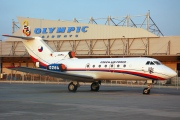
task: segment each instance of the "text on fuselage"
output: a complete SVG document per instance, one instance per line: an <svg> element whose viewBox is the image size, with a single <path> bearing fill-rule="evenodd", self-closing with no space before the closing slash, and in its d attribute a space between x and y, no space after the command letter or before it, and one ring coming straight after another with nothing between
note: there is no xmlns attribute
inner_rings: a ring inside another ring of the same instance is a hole
<svg viewBox="0 0 180 120"><path fill-rule="evenodd" d="M102 61L99 63L126 63L126 61Z"/></svg>

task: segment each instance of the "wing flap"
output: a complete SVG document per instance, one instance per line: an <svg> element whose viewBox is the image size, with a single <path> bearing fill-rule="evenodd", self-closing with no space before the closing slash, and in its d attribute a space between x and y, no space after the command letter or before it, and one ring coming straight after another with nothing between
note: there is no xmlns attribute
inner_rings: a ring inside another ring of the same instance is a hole
<svg viewBox="0 0 180 120"><path fill-rule="evenodd" d="M94 81L93 77L89 76L81 75L72 74L63 72L52 71L38 68L34 68L22 67L7 67L8 69L15 70L28 73L37 74L48 76L56 77L59 78L71 80L75 81L84 82L89 82Z"/></svg>

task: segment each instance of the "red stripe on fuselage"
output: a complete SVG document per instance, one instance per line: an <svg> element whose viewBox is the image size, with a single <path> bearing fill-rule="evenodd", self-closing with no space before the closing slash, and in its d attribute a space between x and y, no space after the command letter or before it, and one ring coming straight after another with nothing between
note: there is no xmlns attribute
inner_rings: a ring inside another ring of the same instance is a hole
<svg viewBox="0 0 180 120"><path fill-rule="evenodd" d="M69 68L68 67L67 71L93 71L104 72L108 72L121 73L133 75L142 77L156 80L165 80L165 78L164 78L150 74L143 73L139 72L131 71L124 70L120 70L106 69L82 69L74 68L76 69L72 68L73 69Z"/></svg>
<svg viewBox="0 0 180 120"><path fill-rule="evenodd" d="M32 56L30 56L33 62L39 62L38 59L37 59Z"/></svg>
<svg viewBox="0 0 180 120"><path fill-rule="evenodd" d="M45 67L49 66L48 65L42 62L41 62L37 59L32 56L30 56L33 62L40 62L40 65Z"/></svg>

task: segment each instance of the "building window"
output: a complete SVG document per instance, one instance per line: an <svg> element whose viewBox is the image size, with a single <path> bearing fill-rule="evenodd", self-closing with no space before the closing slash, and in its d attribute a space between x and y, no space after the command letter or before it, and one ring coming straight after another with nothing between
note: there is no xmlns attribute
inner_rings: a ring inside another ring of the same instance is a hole
<svg viewBox="0 0 180 120"><path fill-rule="evenodd" d="M61 36L62 35L57 35L57 38L60 38Z"/></svg>

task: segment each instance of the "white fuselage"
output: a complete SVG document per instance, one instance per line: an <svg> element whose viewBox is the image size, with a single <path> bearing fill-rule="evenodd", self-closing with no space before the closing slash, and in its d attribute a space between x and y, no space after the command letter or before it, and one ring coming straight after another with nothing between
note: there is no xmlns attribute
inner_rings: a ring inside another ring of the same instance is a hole
<svg viewBox="0 0 180 120"><path fill-rule="evenodd" d="M78 58L67 59L61 60L57 63L54 64L64 64L67 68L67 70L65 72L73 74L82 75L92 76L94 79L103 80L145 80L149 79L158 80L165 80L172 77L173 76L177 74L171 69L160 63L158 60L150 58L140 57L138 58L105 58L77 59ZM154 63L154 64L150 64L146 65L146 63L149 61ZM161 64L155 64L154 62L155 61L157 61Z"/></svg>

